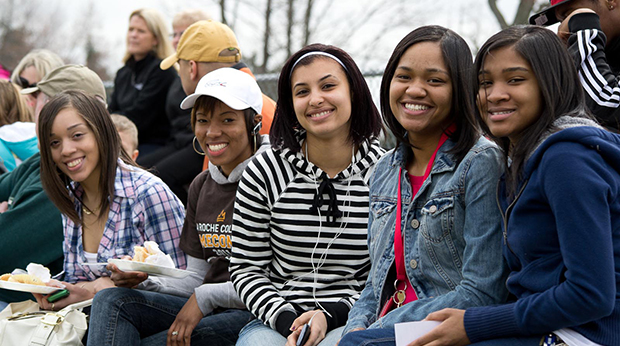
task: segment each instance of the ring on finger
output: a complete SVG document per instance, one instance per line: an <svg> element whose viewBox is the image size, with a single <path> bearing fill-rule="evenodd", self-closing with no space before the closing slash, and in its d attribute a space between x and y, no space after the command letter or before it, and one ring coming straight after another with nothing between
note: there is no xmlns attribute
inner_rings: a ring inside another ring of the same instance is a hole
<svg viewBox="0 0 620 346"><path fill-rule="evenodd" d="M172 331L171 335L173 336L177 336L179 334L178 331Z"/></svg>
<svg viewBox="0 0 620 346"><path fill-rule="evenodd" d="M55 304L53 303L51 303L51 310L54 310L55 308Z"/></svg>

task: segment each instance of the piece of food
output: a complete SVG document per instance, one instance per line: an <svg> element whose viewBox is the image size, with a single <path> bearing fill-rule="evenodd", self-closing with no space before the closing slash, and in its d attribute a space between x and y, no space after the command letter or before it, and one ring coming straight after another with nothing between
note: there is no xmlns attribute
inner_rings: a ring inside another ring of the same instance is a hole
<svg viewBox="0 0 620 346"><path fill-rule="evenodd" d="M17 275L9 274L2 274L4 275L0 276L0 280L3 280L9 282L14 282L27 284L45 286L45 284L40 278L27 274L15 274Z"/></svg>
<svg viewBox="0 0 620 346"><path fill-rule="evenodd" d="M49 283L51 276L49 269L39 264L34 263L30 263L27 267L27 274L22 269L18 269L14 270L12 274L4 274L0 276L0 280L10 282L14 282L28 284L45 286L48 281Z"/></svg>
<svg viewBox="0 0 620 346"><path fill-rule="evenodd" d="M151 264L158 265L170 268L174 268L175 266L173 261L169 255L163 253L159 248L158 243L151 241L147 241L144 243L144 247L140 246L134 246L134 255L132 259L134 261L147 263Z"/></svg>

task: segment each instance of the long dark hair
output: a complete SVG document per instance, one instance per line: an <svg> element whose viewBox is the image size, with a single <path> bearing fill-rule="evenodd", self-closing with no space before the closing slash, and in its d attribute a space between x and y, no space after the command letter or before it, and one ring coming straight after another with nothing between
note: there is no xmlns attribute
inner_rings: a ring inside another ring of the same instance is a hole
<svg viewBox="0 0 620 346"><path fill-rule="evenodd" d="M39 141L41 157L41 179L42 185L50 199L62 213L72 220L76 224L81 224L80 216L75 209L73 198L70 194L70 190L76 196L70 184L70 178L61 171L53 160L49 141L53 123L58 113L64 109L73 108L81 115L89 128L93 131L98 148L101 174L99 179L98 188L102 192L98 210L105 210L109 205L109 200L114 197L114 184L117 166L117 161L119 157L126 163L130 165L137 165L122 148L120 136L113 123L104 103L93 96L88 95L81 91L75 90L61 92L56 95L45 105L41 111L38 124ZM98 218L107 217L106 213L100 213ZM88 209L85 205L81 207Z"/></svg>
<svg viewBox="0 0 620 346"><path fill-rule="evenodd" d="M396 138L399 143L403 143L411 147L415 146L407 138L407 131L397 120L390 107L390 86L400 59L412 45L422 42L438 42L452 82L452 94L450 119L456 124L457 130L449 137L457 143L450 151L456 158L456 162L460 162L478 139L479 133L475 120L472 87L473 82L469 76L473 68L470 49L464 39L452 30L439 26L432 25L418 28L406 35L398 44L394 50L386 66L382 80L380 94L381 110L383 119Z"/></svg>
<svg viewBox="0 0 620 346"><path fill-rule="evenodd" d="M382 127L379 113L374 103L368 86L361 72L351 57L343 50L334 46L319 44L312 44L303 48L291 56L282 68L278 83L278 98L274 118L270 132L270 143L277 148L285 147L294 151L300 151L300 145L295 137L294 129L301 127L294 112L291 78L293 67L306 66L310 64L316 59L331 59L327 57L319 55L312 55L304 58L295 65L299 58L310 52L325 52L337 57L343 64L345 68L343 69L349 83L351 95L351 112L350 129L348 139L353 145L358 145L370 138L378 136Z"/></svg>
<svg viewBox="0 0 620 346"><path fill-rule="evenodd" d="M479 78L478 74L482 71L486 57L494 50L511 46L530 65L538 83L542 100L542 111L539 117L523 131L522 136L512 148L508 138L493 138L504 150L506 154L510 153L511 164L506 171L506 183L508 196L513 198L520 182L527 157L534 150L542 135L546 132L553 131L553 122L558 118L565 115L592 119L586 107L583 90L578 78L577 72L566 48L557 36L551 31L542 27L541 26L514 26L503 30L489 38L480 49L475 60L474 89L478 96L477 120L483 131L492 136L480 113L485 111L487 104L482 104L479 94ZM508 167L508 156L505 163Z"/></svg>

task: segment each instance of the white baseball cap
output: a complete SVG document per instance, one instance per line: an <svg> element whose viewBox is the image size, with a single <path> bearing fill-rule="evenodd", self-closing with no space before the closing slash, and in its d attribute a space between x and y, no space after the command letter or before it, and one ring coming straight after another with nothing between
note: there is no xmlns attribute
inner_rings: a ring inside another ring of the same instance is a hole
<svg viewBox="0 0 620 346"><path fill-rule="evenodd" d="M214 97L233 109L240 110L251 108L258 114L262 112L263 100L262 93L257 83L251 75L233 68L220 68L209 73L202 77L198 83L195 92L184 99L181 104L181 109L188 109L193 107L197 99L203 95Z"/></svg>

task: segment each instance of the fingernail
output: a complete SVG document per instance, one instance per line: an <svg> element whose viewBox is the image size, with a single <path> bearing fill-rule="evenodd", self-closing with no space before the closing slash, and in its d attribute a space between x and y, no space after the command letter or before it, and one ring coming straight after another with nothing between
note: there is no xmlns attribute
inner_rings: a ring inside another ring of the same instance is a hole
<svg viewBox="0 0 620 346"><path fill-rule="evenodd" d="M291 331L295 331L296 329L295 325L294 327L293 325L290 329Z"/></svg>

